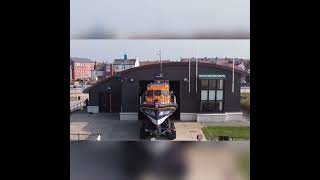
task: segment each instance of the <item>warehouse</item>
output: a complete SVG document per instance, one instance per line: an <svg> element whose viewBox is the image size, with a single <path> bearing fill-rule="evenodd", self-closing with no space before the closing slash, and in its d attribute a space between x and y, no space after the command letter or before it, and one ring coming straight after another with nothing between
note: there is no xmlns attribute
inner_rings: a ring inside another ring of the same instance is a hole
<svg viewBox="0 0 320 180"><path fill-rule="evenodd" d="M245 72L215 64L189 62L172 62L161 64L152 64L134 68L123 71L107 79L103 80L88 88L84 92L89 94L88 112L93 113L99 113L108 112L119 113L120 120L135 120L142 119L143 115L137 110L141 100L141 96L146 89L146 85L156 79L164 79L170 81L170 87L176 96L179 107L177 111L171 116L171 119L183 121L212 122L222 122L241 119L242 115L240 111L240 87L241 75Z"/></svg>

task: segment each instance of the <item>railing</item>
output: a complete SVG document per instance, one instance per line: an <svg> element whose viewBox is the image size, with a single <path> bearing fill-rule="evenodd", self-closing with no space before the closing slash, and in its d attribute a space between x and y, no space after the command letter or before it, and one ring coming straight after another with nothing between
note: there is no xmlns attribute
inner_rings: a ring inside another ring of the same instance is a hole
<svg viewBox="0 0 320 180"><path fill-rule="evenodd" d="M102 134L96 133L80 133L72 134L71 132L70 137L70 141L77 141L86 140L90 140L89 137L96 136L95 138L91 139L91 141L101 141ZM81 139L81 136L86 136L85 138ZM72 138L72 136L74 137L76 138Z"/></svg>
<svg viewBox="0 0 320 180"><path fill-rule="evenodd" d="M70 112L74 112L79 110L83 110L83 108L85 105L85 103L84 102L80 102L74 105L70 106Z"/></svg>

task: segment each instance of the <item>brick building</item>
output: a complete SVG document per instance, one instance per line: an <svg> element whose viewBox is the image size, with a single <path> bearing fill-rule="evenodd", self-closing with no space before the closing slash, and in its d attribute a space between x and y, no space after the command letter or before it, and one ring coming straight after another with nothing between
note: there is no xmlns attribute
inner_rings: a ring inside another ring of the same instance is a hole
<svg viewBox="0 0 320 180"><path fill-rule="evenodd" d="M93 70L91 70L91 79L96 80L101 80L109 77L115 74L115 72L112 64L102 63L104 64L97 65L95 69Z"/></svg>
<svg viewBox="0 0 320 180"><path fill-rule="evenodd" d="M72 80L85 79L87 79L91 77L91 70L94 70L96 62L93 61L87 58L81 58L71 57L70 60L71 70L72 76Z"/></svg>

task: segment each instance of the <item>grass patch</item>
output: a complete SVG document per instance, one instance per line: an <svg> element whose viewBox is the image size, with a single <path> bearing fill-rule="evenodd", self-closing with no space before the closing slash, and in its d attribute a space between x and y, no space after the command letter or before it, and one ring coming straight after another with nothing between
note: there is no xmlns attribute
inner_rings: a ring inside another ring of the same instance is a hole
<svg viewBox="0 0 320 180"><path fill-rule="evenodd" d="M249 112L250 112L250 93L241 93L240 96L241 97L240 100L240 104L242 108Z"/></svg>
<svg viewBox="0 0 320 180"><path fill-rule="evenodd" d="M250 127L227 127L213 126L210 126L202 128L202 130L207 139L213 139L213 137L222 136L229 136L234 138L234 140L249 140L250 138Z"/></svg>

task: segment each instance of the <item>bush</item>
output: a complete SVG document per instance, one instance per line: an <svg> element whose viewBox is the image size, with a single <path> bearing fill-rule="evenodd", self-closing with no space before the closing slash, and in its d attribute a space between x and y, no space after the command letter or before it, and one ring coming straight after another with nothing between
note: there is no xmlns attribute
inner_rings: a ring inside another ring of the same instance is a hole
<svg viewBox="0 0 320 180"><path fill-rule="evenodd" d="M241 95L241 98L240 103L241 107L249 112L250 112L250 93L241 93L240 97Z"/></svg>

